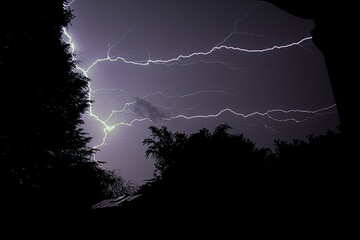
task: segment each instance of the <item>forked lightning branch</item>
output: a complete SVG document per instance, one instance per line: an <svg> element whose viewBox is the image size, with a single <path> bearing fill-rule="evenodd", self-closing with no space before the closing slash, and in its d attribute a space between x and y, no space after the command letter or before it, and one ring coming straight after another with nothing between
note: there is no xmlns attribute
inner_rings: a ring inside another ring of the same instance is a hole
<svg viewBox="0 0 360 240"><path fill-rule="evenodd" d="M94 66L100 63L106 62L111 63L117 62L121 64L129 64L136 65L140 67L154 65L158 65L171 66L175 64L180 65L185 65L183 60L187 60L186 65L199 63L198 59L201 57L202 63L206 63L205 56L210 55L217 51L231 51L235 53L258 54L284 50L288 48L303 47L303 44L312 40L312 36L306 36L296 41L281 45L275 45L259 49L249 49L226 45L226 41L235 33L237 23L248 15L256 6L254 6L241 18L235 22L234 29L227 37L211 48L206 50L202 50L186 54L181 54L168 59L150 59L135 61L122 56L111 56L111 50L117 45L121 43L129 32L125 32L122 38L114 44L110 46L104 57L97 59L87 67L75 66L80 71L87 77ZM300 123L324 114L336 113L336 104L332 104L321 108L313 110L303 109L270 109L263 112L257 111L249 113L244 113L236 111L230 108L225 108L211 114L183 115L185 114L163 117L156 120L169 121L177 119L191 120L209 118L217 118L223 114L229 113L242 118L264 117L272 121L281 122L289 122ZM94 107L91 103L87 115L96 120L102 127L103 135L101 143L97 144L94 148L98 148L102 146L106 143L108 134L119 126L133 126L138 122L146 121L151 122L154 120L148 117L134 117L129 121L120 121L113 123L113 116L117 114L125 114L131 112L131 106L135 104L135 101L123 103L123 108L119 109L112 109L111 113L106 118L102 118L95 113ZM228 93L220 89L218 90L204 91L204 90L186 94L182 96L171 96L160 92L150 93L141 98L144 99L151 95L160 94L167 97L183 97L192 96L206 92L209 93L222 93L235 96L236 94ZM70 34L66 28L63 28L64 41L70 46L70 50L75 60L75 47ZM118 89L109 89L103 88L93 90L89 81L89 91L88 96L89 102L93 100L92 93L99 91L103 91L120 90ZM69 7L73 1L64 7ZM223 64L225 63L219 60L219 63ZM282 116L281 118L275 116ZM296 114L297 118L294 117Z"/></svg>

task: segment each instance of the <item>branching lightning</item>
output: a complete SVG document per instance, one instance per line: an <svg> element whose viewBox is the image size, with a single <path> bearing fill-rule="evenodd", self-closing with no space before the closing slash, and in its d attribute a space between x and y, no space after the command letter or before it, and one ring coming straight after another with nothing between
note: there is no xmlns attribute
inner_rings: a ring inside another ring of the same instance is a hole
<svg viewBox="0 0 360 240"><path fill-rule="evenodd" d="M167 118L163 118L163 120L168 121L170 121L176 119L181 118L189 120L200 118L214 118L218 117L222 114L228 112L234 115L245 118L256 116L268 117L270 119L275 121L282 122L292 121L298 123L304 122L305 121L310 118L312 118L315 116L307 116L301 120L294 118L283 118L281 119L271 116L271 114L279 113L288 114L296 113L300 113L308 115L315 115L320 114L333 109L337 106L334 103L333 105L319 109L315 110L306 110L296 109L292 110L274 109L269 110L265 112L254 112L247 114L237 112L229 108L222 109L222 110L215 114L203 115L195 115L191 116L179 115L173 117Z"/></svg>
<svg viewBox="0 0 360 240"><path fill-rule="evenodd" d="M86 68L81 67L77 64L76 69L80 71L87 77L92 69L98 64L104 62L117 62L140 66L149 66L153 64L169 66L195 64L201 62L224 64L231 68L227 63L220 61L208 61L203 58L217 51L231 51L235 53L252 54L260 54L295 47L302 47L302 44L312 40L312 36L307 36L297 41L282 45L276 45L265 48L257 49L249 49L226 45L227 40L237 31L237 24L251 13L259 4L254 6L244 15L235 22L233 31L216 45L207 50L194 52L187 54L181 54L169 59L157 59L137 60L131 60L121 56L111 56L111 50L122 42L131 31L125 32L121 39L114 44L109 46L105 57L97 59ZM183 114L166 117L162 116L156 120L165 121L172 121L178 119L192 120L197 119L216 118L226 113L243 118L252 118L261 117L277 122L289 122L300 123L316 117L320 115L336 112L336 104L314 110L298 109L272 109L262 112L257 111L249 113L243 113L229 108L225 108L217 112L210 114L187 115ZM132 127L135 123L147 121L151 122L155 120L150 117L146 116L139 118L133 108L138 103L135 101L125 103L121 109L113 109L109 115L105 119L100 117L95 113L91 103L86 116L94 119L102 125L103 135L102 142L93 147L98 149L105 144L109 133L119 126L125 126ZM201 90L181 95L172 95L159 92L149 93L141 98L150 102L149 97L159 95L165 98L187 98L202 94L224 94L233 97L237 96L241 93L232 93L221 90ZM102 91L118 91L123 92L124 90L119 88L109 89L106 88L92 89L89 81L89 86L88 98L90 103L95 93ZM69 33L65 27L63 30L64 37L64 41L69 44L71 53L73 54L75 61L75 46ZM132 116L132 120L126 122L123 116L122 120L111 124L115 116L119 114ZM152 106L158 106L165 109L172 108L155 104ZM64 6L69 7L75 0Z"/></svg>
<svg viewBox="0 0 360 240"><path fill-rule="evenodd" d="M262 53L288 48L295 46L300 46L304 42L312 39L312 37L308 36L296 42L284 45L274 46L262 49L249 49L230 46L222 45L218 46L214 46L214 47L207 51L202 51L191 53L187 55L182 55L182 54L170 59L152 59L136 61L130 60L120 56L111 58L108 51L107 57L98 59L94 62L86 69L79 68L85 74L91 70L94 66L101 62L115 62L120 61L124 63L142 66L147 66L151 64L159 64L168 65L182 60L187 59L194 57L200 57L209 55L218 50L229 50L246 53Z"/></svg>

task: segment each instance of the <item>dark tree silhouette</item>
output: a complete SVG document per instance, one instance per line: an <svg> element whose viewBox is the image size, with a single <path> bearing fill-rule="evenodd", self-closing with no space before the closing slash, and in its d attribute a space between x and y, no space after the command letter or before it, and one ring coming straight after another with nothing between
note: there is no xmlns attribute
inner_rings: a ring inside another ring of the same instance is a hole
<svg viewBox="0 0 360 240"><path fill-rule="evenodd" d="M316 136L309 136L307 141L297 140L290 142L275 140L275 152L265 148L257 149L255 143L240 134L230 134L228 125L224 124L219 126L212 132L204 128L193 134L173 133L165 127L158 128L154 126L150 127L151 135L142 142L148 146L145 156L154 158L155 162L154 177L141 187L142 198L132 204L132 211L140 216L151 219L150 224L163 224L167 226L173 224L179 224L184 217L189 222L195 223L229 225L241 222L265 220L268 226L288 226L304 219L308 224L318 220L331 225L341 208L336 202L343 195L336 191L339 187L341 174L337 175L336 166L342 158L345 147L342 134L329 131L324 135Z"/></svg>
<svg viewBox="0 0 360 240"><path fill-rule="evenodd" d="M259 148L242 134L229 134L230 125L224 124L219 126L212 132L204 128L193 134L174 133L165 127L150 126L150 137L143 140L143 144L147 146L146 157L152 157L155 161L154 177L141 186L139 192L141 197L118 208L98 213L97 218L107 219L106 225L116 223L130 228L134 227L133 223L139 224L134 228L157 230L161 233L167 229L180 230L185 233L208 235L229 233L231 236L249 226L256 230L282 232L289 230L305 232L310 231L321 231L321 225L330 226L338 226L338 216L344 207L339 200L343 196L342 192L338 192L342 170L337 167L344 157L343 153L347 146L343 134L330 131L323 135L309 136L307 140L294 140L290 142L275 140L275 152L265 148Z"/></svg>
<svg viewBox="0 0 360 240"><path fill-rule="evenodd" d="M316 136L308 135L308 141L294 140L291 142L287 142L280 140L275 140L275 157L272 164L276 172L277 185L281 194L280 198L283 205L292 206L290 209L297 213L305 214L306 213L312 216L320 216L325 219L327 215L332 219L338 215L340 209L344 207L339 201L346 195L338 189L345 190L345 186L341 186L343 174L341 166L342 162L346 156L344 153L347 147L343 138L343 134L334 132L329 130L325 135Z"/></svg>
<svg viewBox="0 0 360 240"><path fill-rule="evenodd" d="M88 95L88 85L89 79L75 71L75 62L69 50L69 45L62 40L62 28L67 26L73 17L70 10L64 8L65 1L60 0L38 2L26 1L9 1L2 3L0 18L1 25L0 40L0 65L2 92L0 100L0 117L1 121L0 132L0 182L1 198L8 209L38 209L49 208L53 209L68 208L74 209L83 208L103 198L110 184L116 181L116 176L100 168L98 164L90 160L94 150L87 146L90 140L81 127L83 122L82 115L89 106Z"/></svg>
<svg viewBox="0 0 360 240"><path fill-rule="evenodd" d="M189 136L183 133L173 133L165 127L159 128L154 126L150 127L151 133L150 138L145 139L143 143L148 146L146 156L155 158L155 177L142 187L140 192L144 193L144 198L148 197L146 201L150 203L151 209L161 216L160 214L177 216L178 214L199 217L203 220L205 215L217 221L230 212L236 215L241 212L260 211L276 199L276 192L272 182L272 172L269 160L272 155L269 149L257 149L252 141L246 138L242 134L238 135L229 134L230 126L225 124L219 126L212 132L204 128Z"/></svg>

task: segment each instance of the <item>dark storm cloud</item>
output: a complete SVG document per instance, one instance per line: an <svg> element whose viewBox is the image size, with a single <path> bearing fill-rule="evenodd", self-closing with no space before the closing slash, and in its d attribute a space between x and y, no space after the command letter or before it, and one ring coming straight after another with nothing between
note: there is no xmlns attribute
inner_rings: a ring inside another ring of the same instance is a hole
<svg viewBox="0 0 360 240"><path fill-rule="evenodd" d="M133 105L133 111L134 111L136 115L143 117L148 118L152 121L156 121L166 117L165 113L161 111L156 107L149 101L143 98L136 98L135 102Z"/></svg>

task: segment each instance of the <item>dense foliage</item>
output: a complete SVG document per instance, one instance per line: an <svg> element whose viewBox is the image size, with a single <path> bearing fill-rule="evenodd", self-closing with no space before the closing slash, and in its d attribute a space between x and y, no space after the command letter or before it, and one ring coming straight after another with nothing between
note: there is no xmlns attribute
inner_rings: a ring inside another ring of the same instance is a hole
<svg viewBox="0 0 360 240"><path fill-rule="evenodd" d="M223 216L228 214L239 215L260 213L264 216L270 212L278 214L283 213L295 216L299 214L319 214L323 216L329 215L328 209L339 197L339 170L336 165L343 155L344 149L342 134L331 131L317 137L309 136L308 141L298 140L287 142L280 140L275 140L275 151L263 148L256 148L255 143L240 134L229 134L230 127L226 124L218 126L212 133L207 129L202 129L190 135L169 131L166 127L158 128L154 126L150 127L151 136L142 142L148 146L146 156L155 158L154 178L142 187L142 193L149 198L145 201L153 202L151 206L160 214L168 215L170 211L174 214L201 214L206 216L219 214Z"/></svg>
<svg viewBox="0 0 360 240"><path fill-rule="evenodd" d="M2 92L0 102L0 118L2 123L0 127L0 179L2 199L5 206L12 206L17 209L22 208L68 208L77 209L86 207L110 194L111 184L121 180L112 172L102 169L98 164L90 159L95 150L88 146L90 139L81 127L83 123L82 116L89 106L88 93L88 87L89 79L82 74L76 71L75 62L67 44L62 39L63 30L70 22L73 16L70 10L64 7L65 0L52 0L39 2L27 1L9 1L2 3L0 18L1 25L0 40L0 65Z"/></svg>

